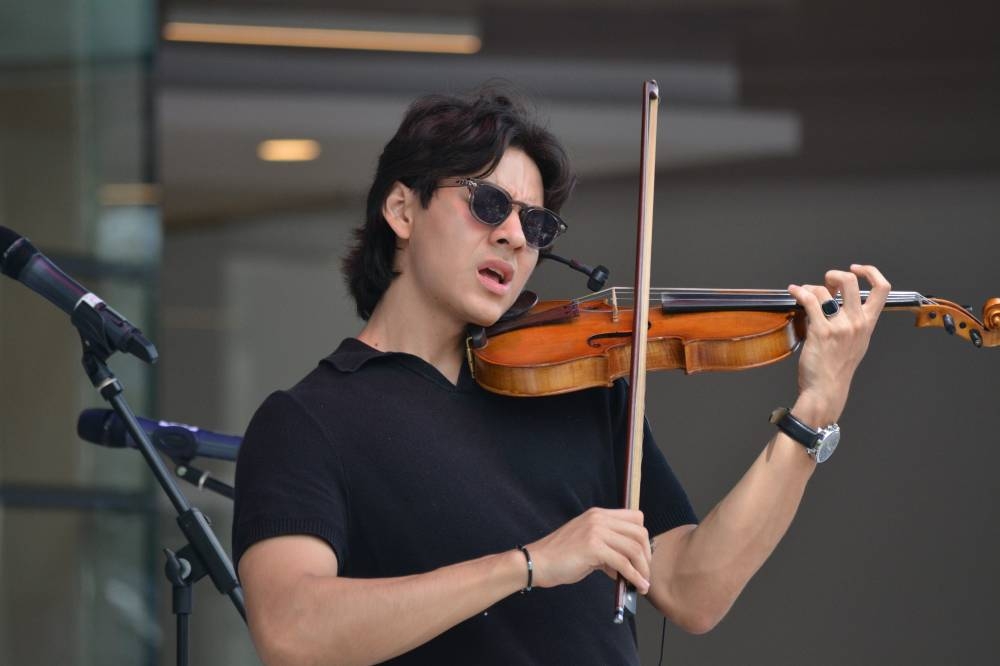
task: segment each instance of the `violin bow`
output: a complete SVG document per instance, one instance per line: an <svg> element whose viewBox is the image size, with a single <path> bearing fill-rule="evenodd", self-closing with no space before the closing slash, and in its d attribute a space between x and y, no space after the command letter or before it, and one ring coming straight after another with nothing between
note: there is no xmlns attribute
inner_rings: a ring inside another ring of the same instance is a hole
<svg viewBox="0 0 1000 666"><path fill-rule="evenodd" d="M643 87L643 109L641 133L641 167L639 197L634 292L637 296L634 310L631 354L628 435L625 457L625 478L623 486L623 507L638 511L640 497L642 454L645 412L647 325L649 318L649 302L654 190L657 114L659 99L658 85L655 80L647 80ZM636 612L636 592L620 573L617 582L614 622L621 625L626 611L634 616Z"/></svg>

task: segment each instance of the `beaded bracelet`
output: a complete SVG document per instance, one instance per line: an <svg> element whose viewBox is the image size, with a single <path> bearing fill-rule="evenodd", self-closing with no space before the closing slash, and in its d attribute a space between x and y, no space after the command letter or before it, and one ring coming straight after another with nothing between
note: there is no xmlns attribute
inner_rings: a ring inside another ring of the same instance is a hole
<svg viewBox="0 0 1000 666"><path fill-rule="evenodd" d="M525 555L527 566L527 586L520 591L524 594L532 590L533 574L533 562L529 552L525 546L518 545L517 548Z"/></svg>

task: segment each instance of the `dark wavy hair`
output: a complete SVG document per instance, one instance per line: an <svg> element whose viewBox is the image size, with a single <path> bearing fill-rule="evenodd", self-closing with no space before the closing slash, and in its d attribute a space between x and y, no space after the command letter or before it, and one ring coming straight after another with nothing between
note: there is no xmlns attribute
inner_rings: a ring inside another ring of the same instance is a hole
<svg viewBox="0 0 1000 666"><path fill-rule="evenodd" d="M439 181L444 178L468 174L486 175L495 168L507 149L513 147L523 150L539 168L544 188L544 206L557 212L568 198L575 182L566 153L556 138L547 130L532 120L518 94L504 87L490 86L468 96L432 95L417 99L408 109L399 128L380 156L374 180L367 198L365 223L354 230L354 244L343 260L342 270L360 317L366 321L397 274L393 269L397 237L382 215L383 204L394 183L398 181L419 193L421 205L428 206Z"/></svg>

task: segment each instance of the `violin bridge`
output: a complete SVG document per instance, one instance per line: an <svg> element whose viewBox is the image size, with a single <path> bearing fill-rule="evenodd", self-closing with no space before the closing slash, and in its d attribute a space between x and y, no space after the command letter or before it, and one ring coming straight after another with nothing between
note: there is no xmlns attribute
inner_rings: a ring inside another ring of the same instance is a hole
<svg viewBox="0 0 1000 666"><path fill-rule="evenodd" d="M611 318L612 322L619 322L619 311L617 296L617 288L612 287L611 292L611 298L612 314Z"/></svg>

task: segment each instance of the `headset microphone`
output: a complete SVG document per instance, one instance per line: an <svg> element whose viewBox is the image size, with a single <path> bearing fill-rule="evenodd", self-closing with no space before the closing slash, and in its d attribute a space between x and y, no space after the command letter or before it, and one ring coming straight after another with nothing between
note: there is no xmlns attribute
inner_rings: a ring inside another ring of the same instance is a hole
<svg viewBox="0 0 1000 666"><path fill-rule="evenodd" d="M599 291L603 288L609 277L609 269L602 265L591 267L581 263L574 259L568 259L554 254L550 252L546 252L539 255L543 258L552 259L588 276L587 288L594 292Z"/></svg>

